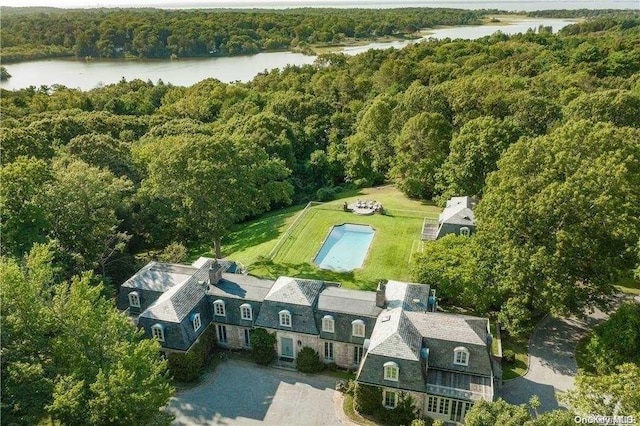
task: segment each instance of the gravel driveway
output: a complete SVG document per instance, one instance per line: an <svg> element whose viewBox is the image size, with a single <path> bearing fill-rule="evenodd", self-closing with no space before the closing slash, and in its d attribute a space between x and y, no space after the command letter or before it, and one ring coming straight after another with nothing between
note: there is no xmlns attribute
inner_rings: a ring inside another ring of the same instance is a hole
<svg viewBox="0 0 640 426"><path fill-rule="evenodd" d="M586 321L573 318L556 318L549 316L542 320L536 328L531 338L529 346L529 370L525 376L504 382L502 388L497 390L497 394L506 401L513 404L528 404L530 397L535 394L540 398L541 405L538 411L545 412L557 409L560 405L556 397L556 392L564 392L573 387L575 375L577 374L577 366L575 358L575 352L578 341L595 325L606 317L602 312L597 311L587 317Z"/></svg>
<svg viewBox="0 0 640 426"><path fill-rule="evenodd" d="M295 372L257 366L250 363L234 361L228 361L219 365L201 384L196 387L180 391L170 400L166 410L175 415L174 425L254 425L258 424L277 425L340 425L346 423L344 416L334 403L336 379L325 376L309 376Z"/></svg>

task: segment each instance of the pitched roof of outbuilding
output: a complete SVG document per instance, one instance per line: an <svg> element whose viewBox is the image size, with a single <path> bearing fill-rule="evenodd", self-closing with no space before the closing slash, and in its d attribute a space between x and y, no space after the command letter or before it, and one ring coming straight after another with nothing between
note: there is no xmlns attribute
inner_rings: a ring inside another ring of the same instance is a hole
<svg viewBox="0 0 640 426"><path fill-rule="evenodd" d="M445 223L474 226L474 214L473 209L476 204L475 200L470 197L467 196L463 197L454 197L448 200L445 208L439 217L439 224Z"/></svg>

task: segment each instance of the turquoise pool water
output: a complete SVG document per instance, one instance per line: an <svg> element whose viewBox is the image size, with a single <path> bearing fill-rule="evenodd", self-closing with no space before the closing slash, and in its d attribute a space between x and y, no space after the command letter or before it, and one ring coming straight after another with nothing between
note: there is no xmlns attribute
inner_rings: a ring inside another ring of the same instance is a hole
<svg viewBox="0 0 640 426"><path fill-rule="evenodd" d="M314 262L319 268L332 270L342 272L347 272L362 266L375 233L374 229L370 226L366 225L344 224L345 225L334 226L314 260Z"/></svg>

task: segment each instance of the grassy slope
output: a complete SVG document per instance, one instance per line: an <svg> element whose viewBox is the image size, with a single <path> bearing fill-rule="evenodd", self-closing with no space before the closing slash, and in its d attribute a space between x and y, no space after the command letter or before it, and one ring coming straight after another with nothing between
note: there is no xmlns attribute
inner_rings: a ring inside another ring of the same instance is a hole
<svg viewBox="0 0 640 426"><path fill-rule="evenodd" d="M431 205L408 199L393 187L370 188L345 194L345 198L318 206L314 206L302 220L294 227L290 236L271 261L266 258L284 232L305 206L293 207L274 212L254 221L242 224L222 243L225 257L239 261L249 267L250 273L258 276L274 278L283 275L322 279L341 282L345 287L372 289L380 278L409 280L408 264L410 255L418 249L422 222L425 216L436 218L441 209ZM377 230L363 268L349 273L339 273L321 270L313 266L313 259L327 235L332 225L346 223L369 224ZM388 210L388 215L358 216L342 211L342 204L359 198L379 201ZM192 256L211 255L209 246L192 250Z"/></svg>

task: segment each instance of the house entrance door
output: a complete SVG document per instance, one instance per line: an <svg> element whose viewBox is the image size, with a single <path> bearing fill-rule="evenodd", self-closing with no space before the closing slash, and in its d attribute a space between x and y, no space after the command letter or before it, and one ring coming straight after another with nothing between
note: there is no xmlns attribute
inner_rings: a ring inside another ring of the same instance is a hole
<svg viewBox="0 0 640 426"><path fill-rule="evenodd" d="M294 358L293 347L293 340L294 339L290 338L281 337L281 356L287 358Z"/></svg>

